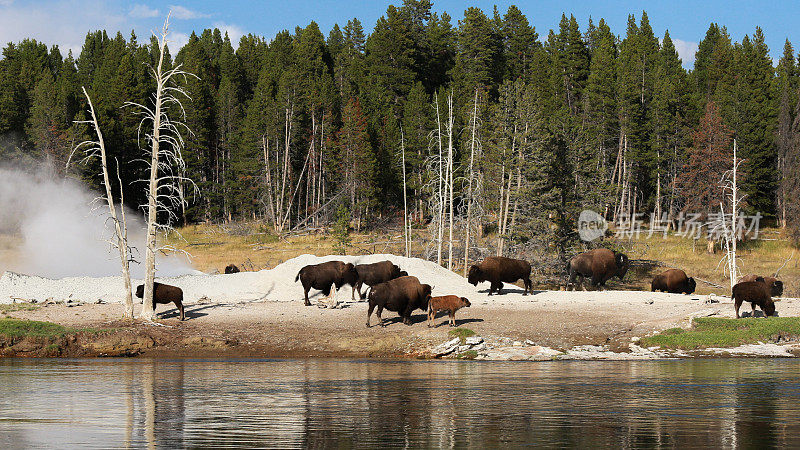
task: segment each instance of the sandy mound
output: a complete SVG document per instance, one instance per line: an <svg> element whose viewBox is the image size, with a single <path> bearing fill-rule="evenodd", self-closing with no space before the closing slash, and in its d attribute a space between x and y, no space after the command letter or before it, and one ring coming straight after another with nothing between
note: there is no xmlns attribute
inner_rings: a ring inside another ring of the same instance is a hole
<svg viewBox="0 0 800 450"><path fill-rule="evenodd" d="M467 297L473 300L485 300L488 283L481 284L476 288L468 284L464 278L430 261L385 254L361 256L344 256L332 255L323 257L304 255L291 259L273 268L255 272L243 272L226 275L189 275L167 278L156 278L161 282L178 286L184 290L185 303L194 303L204 297L213 303L260 301L300 301L304 298L301 283L294 281L299 270L306 265L335 260L340 260L357 264L390 260L424 283L434 285L434 295L452 294ZM0 303L11 303L15 301L64 301L69 300L92 303L100 300L110 303L123 303L123 283L121 277L75 277L55 279L5 272L0 279ZM350 301L351 287L345 286L335 295L338 301ZM313 289L309 294L312 299L321 299L324 295ZM506 290L522 292L520 288L506 284ZM133 280L135 287L142 280Z"/></svg>

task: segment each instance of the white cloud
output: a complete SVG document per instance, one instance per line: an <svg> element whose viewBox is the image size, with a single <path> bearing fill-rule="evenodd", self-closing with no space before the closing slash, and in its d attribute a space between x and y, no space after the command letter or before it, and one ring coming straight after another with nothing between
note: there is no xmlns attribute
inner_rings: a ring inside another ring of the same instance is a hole
<svg viewBox="0 0 800 450"><path fill-rule="evenodd" d="M176 5L170 5L171 15L172 18L180 20L187 20L192 19L207 18L211 16L208 14L200 13L182 6Z"/></svg>
<svg viewBox="0 0 800 450"><path fill-rule="evenodd" d="M167 38L168 40L168 46L173 58L181 48L188 43L189 35L185 33L174 32L170 32Z"/></svg>
<svg viewBox="0 0 800 450"><path fill-rule="evenodd" d="M246 34L244 30L238 26L224 23L225 22L215 22L213 25L214 28L219 28L223 36L227 33L231 41L231 43L234 49L238 49L239 42L242 36Z"/></svg>
<svg viewBox="0 0 800 450"><path fill-rule="evenodd" d="M11 6L13 2L13 0L0 0L0 7L4 7Z"/></svg>
<svg viewBox="0 0 800 450"><path fill-rule="evenodd" d="M136 18L152 18L160 16L160 13L158 9L154 9L142 4L136 4L130 9L129 16Z"/></svg>
<svg viewBox="0 0 800 450"><path fill-rule="evenodd" d="M698 49L698 43L696 42L685 41L680 39L673 38L672 40L677 52L683 63L685 65L689 64L694 62L695 58L695 54Z"/></svg>
<svg viewBox="0 0 800 450"><path fill-rule="evenodd" d="M112 37L118 29L129 32L131 27L127 23L124 15L108 7L107 3L99 0L83 1L45 2L22 5L9 3L0 14L0 46L10 42L17 42L27 38L35 39L48 45L58 44L64 56L71 49L75 58L79 54L87 33L94 30L105 29Z"/></svg>

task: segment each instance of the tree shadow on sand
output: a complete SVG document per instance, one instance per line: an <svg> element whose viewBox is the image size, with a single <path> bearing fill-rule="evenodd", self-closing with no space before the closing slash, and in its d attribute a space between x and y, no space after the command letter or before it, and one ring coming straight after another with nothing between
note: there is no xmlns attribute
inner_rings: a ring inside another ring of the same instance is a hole
<svg viewBox="0 0 800 450"><path fill-rule="evenodd" d="M191 307L184 306L184 314L186 320L207 316L208 314L199 311L226 306L225 304L209 304L207 305L194 305ZM177 318L179 317L179 310L174 307L166 311L157 314L160 319Z"/></svg>

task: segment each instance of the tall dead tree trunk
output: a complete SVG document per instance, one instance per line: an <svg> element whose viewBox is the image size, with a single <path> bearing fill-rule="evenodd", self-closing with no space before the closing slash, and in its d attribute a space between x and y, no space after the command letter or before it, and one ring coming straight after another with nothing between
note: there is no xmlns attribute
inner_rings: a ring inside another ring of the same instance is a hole
<svg viewBox="0 0 800 450"><path fill-rule="evenodd" d="M453 251L454 205L454 189L453 134L453 125L454 120L453 116L452 97L452 91L448 98L448 174L449 196L449 239L448 262L448 270L452 270L453 260Z"/></svg>
<svg viewBox="0 0 800 450"><path fill-rule="evenodd" d="M159 249L157 245L157 232L160 228L165 231L171 230L171 223L176 217L173 209L185 203L180 184L191 183L197 192L196 185L183 176L185 166L181 152L184 144L181 130L192 133L181 121L170 119L169 111L184 111L179 97L189 98L185 91L174 84L176 78L190 76L197 77L182 70L180 65L168 70L164 70L164 61L167 48L167 37L169 33L169 14L158 37L159 55L157 66L151 70L156 86L152 107L129 102L125 105L135 107L144 118L140 123L140 127L152 125L152 131L140 131L150 145L149 156L149 176L147 193L146 220L147 224L144 292L141 319L150 320L154 318L153 300L156 254ZM158 224L159 211L168 216L166 224Z"/></svg>
<svg viewBox="0 0 800 450"><path fill-rule="evenodd" d="M472 122L470 160L468 170L468 177L467 210L465 232L464 255L464 259L463 276L467 277L467 269L469 265L470 235L472 216L473 197L474 165L476 146L477 115L478 95L478 89L476 88L475 92L473 112Z"/></svg>
<svg viewBox="0 0 800 450"><path fill-rule="evenodd" d="M97 141L85 141L78 145L76 149L88 147L85 151L87 160L95 156L100 156L105 196L104 200L108 208L110 217L114 226L114 239L110 242L118 249L121 266L122 277L125 289L124 305L125 305L124 318L133 318L133 312L132 289L130 273L130 259L127 235L127 226L124 208L124 193L119 174L119 167L117 163L117 176L120 186L120 210L118 215L116 208L109 175L107 156L103 135L98 122L93 104L85 88L82 86L82 91L87 100L91 120L87 121L93 128L97 136Z"/></svg>
<svg viewBox="0 0 800 450"><path fill-rule="evenodd" d="M401 158L403 182L403 192L404 214L404 238L405 256L410 258L410 245L408 211L406 176L405 151L404 144L404 133L401 125L400 129L401 135Z"/></svg>

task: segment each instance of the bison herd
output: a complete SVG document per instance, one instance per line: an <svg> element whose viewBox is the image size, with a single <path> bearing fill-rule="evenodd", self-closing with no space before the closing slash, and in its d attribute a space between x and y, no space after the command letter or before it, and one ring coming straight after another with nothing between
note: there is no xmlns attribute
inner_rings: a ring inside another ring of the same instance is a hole
<svg viewBox="0 0 800 450"><path fill-rule="evenodd" d="M467 298L454 295L432 297L433 286L421 283L417 276L412 276L390 261L356 265L339 261L329 261L303 267L294 279L303 285L305 305L311 306L308 295L311 288L322 291L329 300L344 284L352 287L351 300L358 293L360 301L368 291L368 312L366 325L370 328L370 318L374 310L381 326L386 326L381 316L384 309L397 313L405 325L411 325L411 313L417 309L428 312L428 326L432 326L437 312L447 311L449 315L449 326L456 326L455 313L458 309L471 306ZM630 266L630 260L625 254L601 248L581 253L572 257L566 265L567 279L565 290L574 289L579 276L581 287L587 279L595 289L603 289L607 281L616 276L622 281ZM488 294L501 293L504 283L513 283L521 280L524 285L523 296L532 293L531 266L527 261L503 257L488 257L480 263L470 266L468 273L468 282L473 285L483 282L490 282ZM772 298L783 294L783 282L773 277L750 275L740 278L731 291L737 319L742 303L750 303L754 314L757 305L767 317L775 315L775 305ZM682 269L669 269L655 276L651 283L651 291L661 291L670 293L693 294L697 285L695 279L687 276ZM154 286L153 305L174 303L179 313L180 320L184 320L183 293L180 288L155 282ZM143 298L144 285L138 285L136 291L136 297ZM225 268L227 274L240 271L234 264Z"/></svg>

